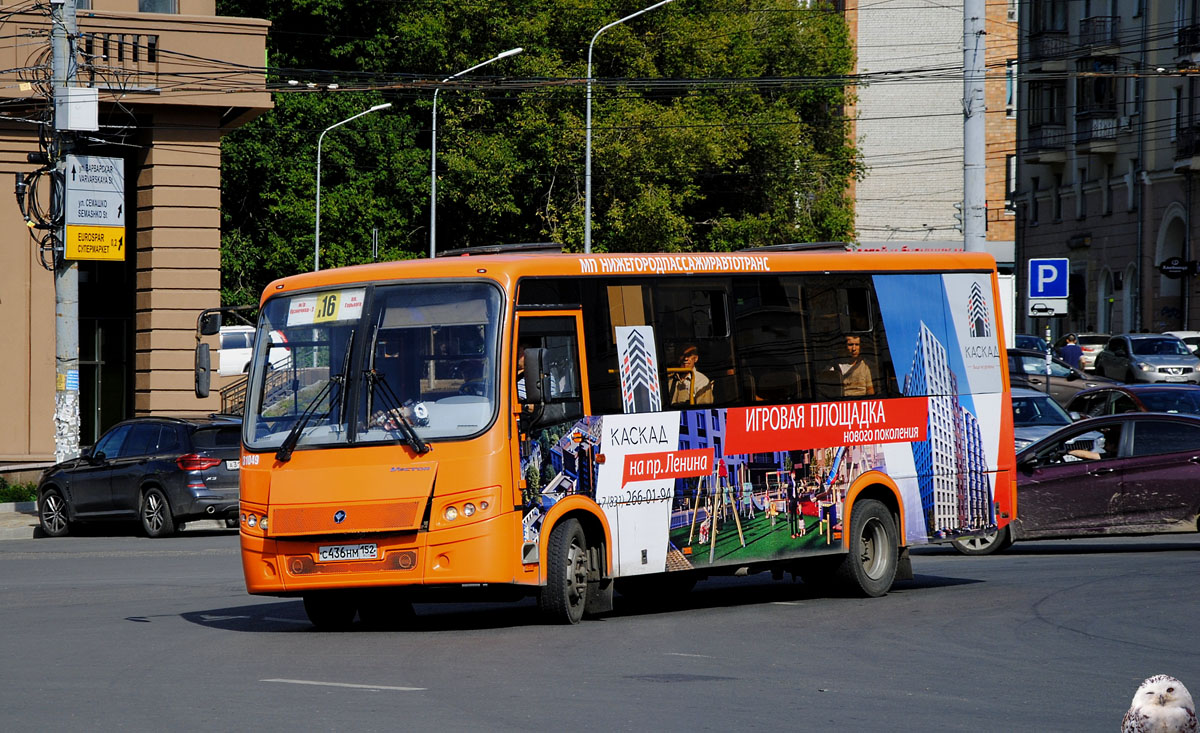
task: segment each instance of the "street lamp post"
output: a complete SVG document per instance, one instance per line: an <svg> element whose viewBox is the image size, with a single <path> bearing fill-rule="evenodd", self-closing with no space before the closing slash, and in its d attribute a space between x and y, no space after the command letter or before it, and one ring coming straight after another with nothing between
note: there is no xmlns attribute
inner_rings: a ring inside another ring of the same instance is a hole
<svg viewBox="0 0 1200 733"><path fill-rule="evenodd" d="M381 103L326 128L319 137L318 142L316 173L316 213L314 247L314 271L319 271L320 237L320 211L321 189L321 150L324 136L330 131L353 120L368 114L392 107L392 103Z"/></svg>
<svg viewBox="0 0 1200 733"><path fill-rule="evenodd" d="M586 129L585 175L585 195L584 252L591 253L591 194L592 186L591 182L592 116L592 66L593 48L597 39L603 32L624 22L667 4L674 0L662 0L657 3L604 26L596 32L589 44L587 70Z"/></svg>
<svg viewBox="0 0 1200 733"><path fill-rule="evenodd" d="M440 87L433 94L431 157L430 214L429 255L431 259L435 257L436 251L436 164L437 150L436 146L437 128L437 100ZM443 79L442 83L448 82L501 59L518 54L524 50L521 46L505 51L485 61Z"/></svg>

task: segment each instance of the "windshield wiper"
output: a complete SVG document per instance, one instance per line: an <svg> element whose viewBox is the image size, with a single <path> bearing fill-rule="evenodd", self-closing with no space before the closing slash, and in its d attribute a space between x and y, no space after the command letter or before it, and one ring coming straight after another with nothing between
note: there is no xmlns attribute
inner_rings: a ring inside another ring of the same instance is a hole
<svg viewBox="0 0 1200 733"><path fill-rule="evenodd" d="M341 388L344 381L344 375L337 375L330 378L307 407L275 453L275 458L281 462L289 461L298 442L300 435L327 394L331 392L332 386L336 384ZM331 408L324 413L323 417L328 416L332 411L332 399Z"/></svg>
<svg viewBox="0 0 1200 733"><path fill-rule="evenodd" d="M374 369L372 364L372 368L364 371L364 376L368 384L369 392L369 397L373 397L376 385L380 387L380 393L383 398L381 402L385 403L388 417L394 419L397 429L405 443L415 452L419 455L429 452L431 448L417 433L411 420L405 413L405 408L386 380L385 375Z"/></svg>
<svg viewBox="0 0 1200 733"><path fill-rule="evenodd" d="M330 394L330 407L321 417L326 418L334 411L334 401L331 394L332 387L336 384L339 388L338 400L344 416L344 406L341 402L346 392L344 388L345 376L349 370L349 362L353 348L355 332L351 330L343 360L343 368L340 374L332 375L305 410L275 453L276 459L281 462L289 461L303 431L326 395Z"/></svg>

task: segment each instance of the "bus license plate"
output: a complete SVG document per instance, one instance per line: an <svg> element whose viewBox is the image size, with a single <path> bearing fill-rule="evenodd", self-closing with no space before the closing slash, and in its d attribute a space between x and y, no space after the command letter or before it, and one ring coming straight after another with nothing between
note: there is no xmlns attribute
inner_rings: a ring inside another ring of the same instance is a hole
<svg viewBox="0 0 1200 733"><path fill-rule="evenodd" d="M319 546L318 560L322 562L337 561L372 560L377 559L377 545L373 543L361 543L363 544L349 545Z"/></svg>

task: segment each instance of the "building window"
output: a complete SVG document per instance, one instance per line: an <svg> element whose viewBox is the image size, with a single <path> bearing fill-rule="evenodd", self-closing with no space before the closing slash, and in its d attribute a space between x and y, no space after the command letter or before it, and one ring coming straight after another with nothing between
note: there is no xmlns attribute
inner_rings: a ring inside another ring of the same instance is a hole
<svg viewBox="0 0 1200 733"><path fill-rule="evenodd" d="M1032 23L1032 30L1034 34L1046 32L1067 32L1067 0L1034 0L1031 11Z"/></svg>
<svg viewBox="0 0 1200 733"><path fill-rule="evenodd" d="M1066 83L1061 81L1050 81L1048 82L1030 82L1029 87L1029 125L1033 127L1044 125L1066 125Z"/></svg>
<svg viewBox="0 0 1200 733"><path fill-rule="evenodd" d="M1005 210L1010 212L1015 210L1015 198L1017 183L1017 155L1008 154L1005 160Z"/></svg>
<svg viewBox="0 0 1200 733"><path fill-rule="evenodd" d="M149 13L155 13L178 14L178 0L138 0L138 12Z"/></svg>
<svg viewBox="0 0 1200 733"><path fill-rule="evenodd" d="M1077 69L1080 74L1076 86L1076 102L1077 114L1107 113L1115 114L1117 107L1117 79L1115 73L1115 61L1111 58L1088 58L1077 61Z"/></svg>
<svg viewBox="0 0 1200 733"><path fill-rule="evenodd" d="M1017 72L1017 60L1013 59L1009 59L1006 63L1006 94L1005 109L1007 118L1015 118L1017 115L1017 87L1018 83Z"/></svg>
<svg viewBox="0 0 1200 733"><path fill-rule="evenodd" d="M1142 103L1144 91L1144 79L1139 76L1134 75L1127 79L1125 114L1131 116L1140 115L1142 108Z"/></svg>

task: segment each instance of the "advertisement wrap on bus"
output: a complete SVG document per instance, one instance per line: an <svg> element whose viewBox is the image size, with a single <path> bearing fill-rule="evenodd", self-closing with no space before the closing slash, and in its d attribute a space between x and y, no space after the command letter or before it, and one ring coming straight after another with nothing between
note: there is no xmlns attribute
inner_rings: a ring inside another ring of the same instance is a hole
<svg viewBox="0 0 1200 733"><path fill-rule="evenodd" d="M620 528L613 540L618 576L665 572L787 556L799 550L841 549L846 498L851 486L873 472L889 479L903 495L904 531L910 545L954 537L996 525L994 495L1002 443L1004 377L986 275L878 275L873 278L890 350L904 397L589 417L530 436L522 458L522 474L546 478L526 500L524 541L537 543L540 518L563 496L584 494L604 508L610 526ZM622 359L641 359L654 374L653 339L644 333ZM636 377L623 377L623 390L634 390ZM658 383L646 382L652 393Z"/></svg>
<svg viewBox="0 0 1200 733"><path fill-rule="evenodd" d="M708 255L589 255L508 253L377 264L294 276L268 285L261 306L257 333L281 332L292 354L287 365L272 367L261 337L248 375L243 433L241 535L244 576L250 593L302 597L308 617L320 628L401 622L426 598L534 595L547 618L568 624L612 608L615 596L682 591L708 575L788 572L818 586L835 581L865 596L880 596L912 572L908 547L993 533L1015 515L1012 424L994 261L986 255L958 253L806 253L775 251Z"/></svg>

